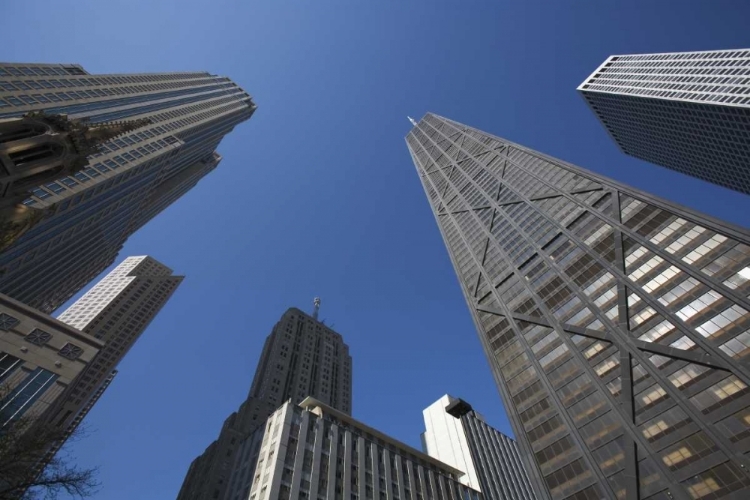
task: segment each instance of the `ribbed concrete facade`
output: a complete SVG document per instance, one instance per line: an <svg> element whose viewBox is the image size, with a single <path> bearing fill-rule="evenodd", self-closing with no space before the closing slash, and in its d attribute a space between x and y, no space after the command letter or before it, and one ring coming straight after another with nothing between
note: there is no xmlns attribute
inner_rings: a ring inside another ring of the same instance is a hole
<svg viewBox="0 0 750 500"><path fill-rule="evenodd" d="M68 428L70 434L102 394L113 378L117 366L169 299L184 278L172 275L172 270L149 256L137 256L127 258L59 316L59 320L77 328L90 336L103 342L104 346L96 358L67 389L60 403L56 405L50 419L54 425Z"/></svg>
<svg viewBox="0 0 750 500"><path fill-rule="evenodd" d="M480 414L476 413L470 405L462 400L445 395L423 411L426 431L422 435L423 449L427 454L452 466L466 473L461 478L461 482L481 492L484 500L531 500L536 498L520 457L515 440L488 425Z"/></svg>
<svg viewBox="0 0 750 500"><path fill-rule="evenodd" d="M477 474L477 470L472 458L467 436L461 421L446 412L446 408L456 399L448 395L445 395L423 411L423 417L425 424L425 432L421 434L422 448L425 453L455 468L464 472L460 482L475 489L481 490L479 478ZM484 498L490 498L486 494Z"/></svg>
<svg viewBox="0 0 750 500"><path fill-rule="evenodd" d="M298 406L288 401L267 419L266 424L242 442L233 467L229 487L223 499L228 500L285 500L306 498L326 500L342 499L479 500L481 495L458 481L463 472L436 460L355 420L345 413L335 410L312 398L307 398Z"/></svg>
<svg viewBox="0 0 750 500"><path fill-rule="evenodd" d="M341 335L313 317L296 308L291 308L285 312L266 340L247 399L225 422L218 438L191 464L177 498L183 500L219 499L224 497L229 478L229 471L238 450L238 443L264 423L266 418L288 399L298 404L309 395L346 414L351 413L352 397L352 363L348 348Z"/></svg>
<svg viewBox="0 0 750 500"><path fill-rule="evenodd" d="M114 261L123 244L130 235L191 188L205 175L216 167L221 158L215 150L222 138L238 124L250 118L256 108L250 96L227 78L199 72L117 75L90 75L79 65L0 63L0 118L21 116L31 111L42 110L48 113L67 114L71 119L87 118L93 123L117 120L146 118L152 123L106 143L100 153L89 157L89 166L77 173L37 187L24 203L31 207L52 210L51 215L24 234L9 248L0 254L0 292L49 313L57 309Z"/></svg>
<svg viewBox="0 0 750 500"><path fill-rule="evenodd" d="M622 151L629 155L750 195L750 49L696 52L623 55L611 56L577 88Z"/></svg>
<svg viewBox="0 0 750 500"><path fill-rule="evenodd" d="M750 393L747 361L750 348L750 232L667 202L575 166L442 117L428 114L409 133L406 140L421 182L446 245L501 394L531 481L539 484L542 495L557 499L662 499L743 498L750 494Z"/></svg>

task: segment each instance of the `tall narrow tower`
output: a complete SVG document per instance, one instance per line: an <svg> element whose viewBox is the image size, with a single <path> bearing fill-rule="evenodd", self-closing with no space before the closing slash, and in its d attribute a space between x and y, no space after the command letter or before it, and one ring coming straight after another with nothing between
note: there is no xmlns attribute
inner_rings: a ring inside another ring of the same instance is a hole
<svg viewBox="0 0 750 500"><path fill-rule="evenodd" d="M72 432L104 390L113 376L113 371L168 300L184 278L172 275L172 270L149 256L134 256L126 259L59 316L58 320L104 342L104 346L94 360L68 388L50 418L54 425L65 426Z"/></svg>
<svg viewBox="0 0 750 500"><path fill-rule="evenodd" d="M428 114L408 133L406 141L477 328L530 476L552 499L691 499L745 498L750 492L750 464L746 453L750 448L750 299L750 232L677 206L575 166L442 117Z"/></svg>
<svg viewBox="0 0 750 500"><path fill-rule="evenodd" d="M242 440L248 436L278 408L288 400L297 405L309 396L344 414L351 414L352 396L352 363L348 347L344 342L342 336L311 316L296 308L290 308L283 315L266 340L247 399L238 410L227 418L217 439L190 466L178 496L178 500L222 498L228 484L230 468Z"/></svg>
<svg viewBox="0 0 750 500"><path fill-rule="evenodd" d="M221 159L216 150L222 138L236 126L251 117L256 107L249 95L229 79L203 72L91 75L78 65L0 63L0 121L0 136L10 119L41 111L48 115L66 115L71 124L86 118L88 126L95 129L104 123L124 120L141 126L101 144L98 151L88 156L88 165L78 170L61 170L50 179L50 172L45 172L36 184L16 163L11 162L16 171L7 177L31 194L22 203L22 208L9 215L16 235L0 253L0 292L47 313L54 311L114 262L123 244L131 234L189 190L204 176L215 168Z"/></svg>

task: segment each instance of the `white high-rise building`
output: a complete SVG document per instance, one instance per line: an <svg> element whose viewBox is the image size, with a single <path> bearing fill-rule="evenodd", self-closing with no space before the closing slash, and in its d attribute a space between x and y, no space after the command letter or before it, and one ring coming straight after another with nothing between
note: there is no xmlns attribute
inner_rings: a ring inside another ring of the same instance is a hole
<svg viewBox="0 0 750 500"><path fill-rule="evenodd" d="M297 406L291 400L283 404L254 432L237 444L238 449L224 496L216 497L225 500L290 500L304 499L327 500L348 499L355 500L481 500L494 500L459 482L463 472L390 437L309 396Z"/></svg>
<svg viewBox="0 0 750 500"><path fill-rule="evenodd" d="M481 489L462 422L446 412L446 407L454 401L452 397L446 394L423 411L426 431L421 435L424 452L466 473L459 481L475 489Z"/></svg>
<svg viewBox="0 0 750 500"><path fill-rule="evenodd" d="M127 258L59 316L58 320L104 342L104 346L96 357L68 388L53 412L51 421L57 426L66 426L72 432L111 380L116 367L171 296L184 277L171 275L173 271L148 255Z"/></svg>
<svg viewBox="0 0 750 500"><path fill-rule="evenodd" d="M425 453L465 473L460 479L462 483L481 492L485 500L532 500L535 496L515 441L487 424L482 416L473 410L472 406L460 399L445 395L423 411L426 431L422 435L422 443Z"/></svg>
<svg viewBox="0 0 750 500"><path fill-rule="evenodd" d="M750 194L750 49L694 52L620 55L610 56L577 88L624 153L727 188Z"/></svg>

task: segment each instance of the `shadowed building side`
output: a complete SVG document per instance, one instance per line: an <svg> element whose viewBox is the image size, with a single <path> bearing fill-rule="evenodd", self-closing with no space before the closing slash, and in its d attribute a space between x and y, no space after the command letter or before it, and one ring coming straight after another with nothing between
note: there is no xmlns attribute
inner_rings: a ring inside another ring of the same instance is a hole
<svg viewBox="0 0 750 500"><path fill-rule="evenodd" d="M577 88L622 151L637 158L746 194L750 194L750 49L695 52L622 55L611 56Z"/></svg>

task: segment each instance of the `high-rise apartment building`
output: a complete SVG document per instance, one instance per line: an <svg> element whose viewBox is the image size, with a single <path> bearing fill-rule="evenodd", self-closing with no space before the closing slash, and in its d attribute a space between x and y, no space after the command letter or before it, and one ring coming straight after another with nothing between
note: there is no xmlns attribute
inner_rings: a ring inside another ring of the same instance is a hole
<svg viewBox="0 0 750 500"><path fill-rule="evenodd" d="M713 51L610 56L578 89L624 153L750 195L750 49Z"/></svg>
<svg viewBox="0 0 750 500"><path fill-rule="evenodd" d="M290 308L285 312L266 340L247 399L225 422L218 438L190 466L178 496L178 500L223 499L229 478L229 472L238 448L238 443L252 433L258 426L262 426L269 415L286 401L298 404L308 397L313 397L317 400L344 414L350 414L352 402L352 363L348 348L340 334L318 321L316 315L311 316L296 308Z"/></svg>
<svg viewBox="0 0 750 500"><path fill-rule="evenodd" d="M750 232L678 206L538 152L429 113L407 135L406 142L445 243L498 386L531 481L541 483L545 496L556 499L698 499L745 498L750 492L750 369Z"/></svg>
<svg viewBox="0 0 750 500"><path fill-rule="evenodd" d="M65 426L71 434L114 377L116 367L168 300L184 278L172 275L172 270L149 256L138 256L127 258L59 316L58 320L75 328L104 343L103 348L92 362L68 388L49 416L50 421L56 426Z"/></svg>
<svg viewBox="0 0 750 500"><path fill-rule="evenodd" d="M72 120L86 119L92 124L121 120L138 120L149 123L105 143L98 153L89 157L89 165L76 173L31 189L32 196L23 202L27 207L43 209L46 218L37 222L0 255L0 292L49 313L59 307L113 262L125 240L136 230L187 191L218 164L221 158L215 150L222 138L238 124L250 118L256 107L249 95L227 78L200 72L144 74L113 74L91 75L78 65L1 63L0 68L0 118L19 117L33 111L65 115Z"/></svg>
<svg viewBox="0 0 750 500"><path fill-rule="evenodd" d="M487 424L482 416L463 400L445 395L423 411L426 431L421 435L423 449L427 454L466 473L460 479L462 483L481 492L484 500L531 500L536 497L521 460L515 440L505 435Z"/></svg>
<svg viewBox="0 0 750 500"><path fill-rule="evenodd" d="M459 479L464 473L382 433L313 398L307 398L298 405L288 401L270 416L267 421L238 445L239 449L231 471L231 476L224 500L359 499L478 500L482 498L479 492L461 483Z"/></svg>

